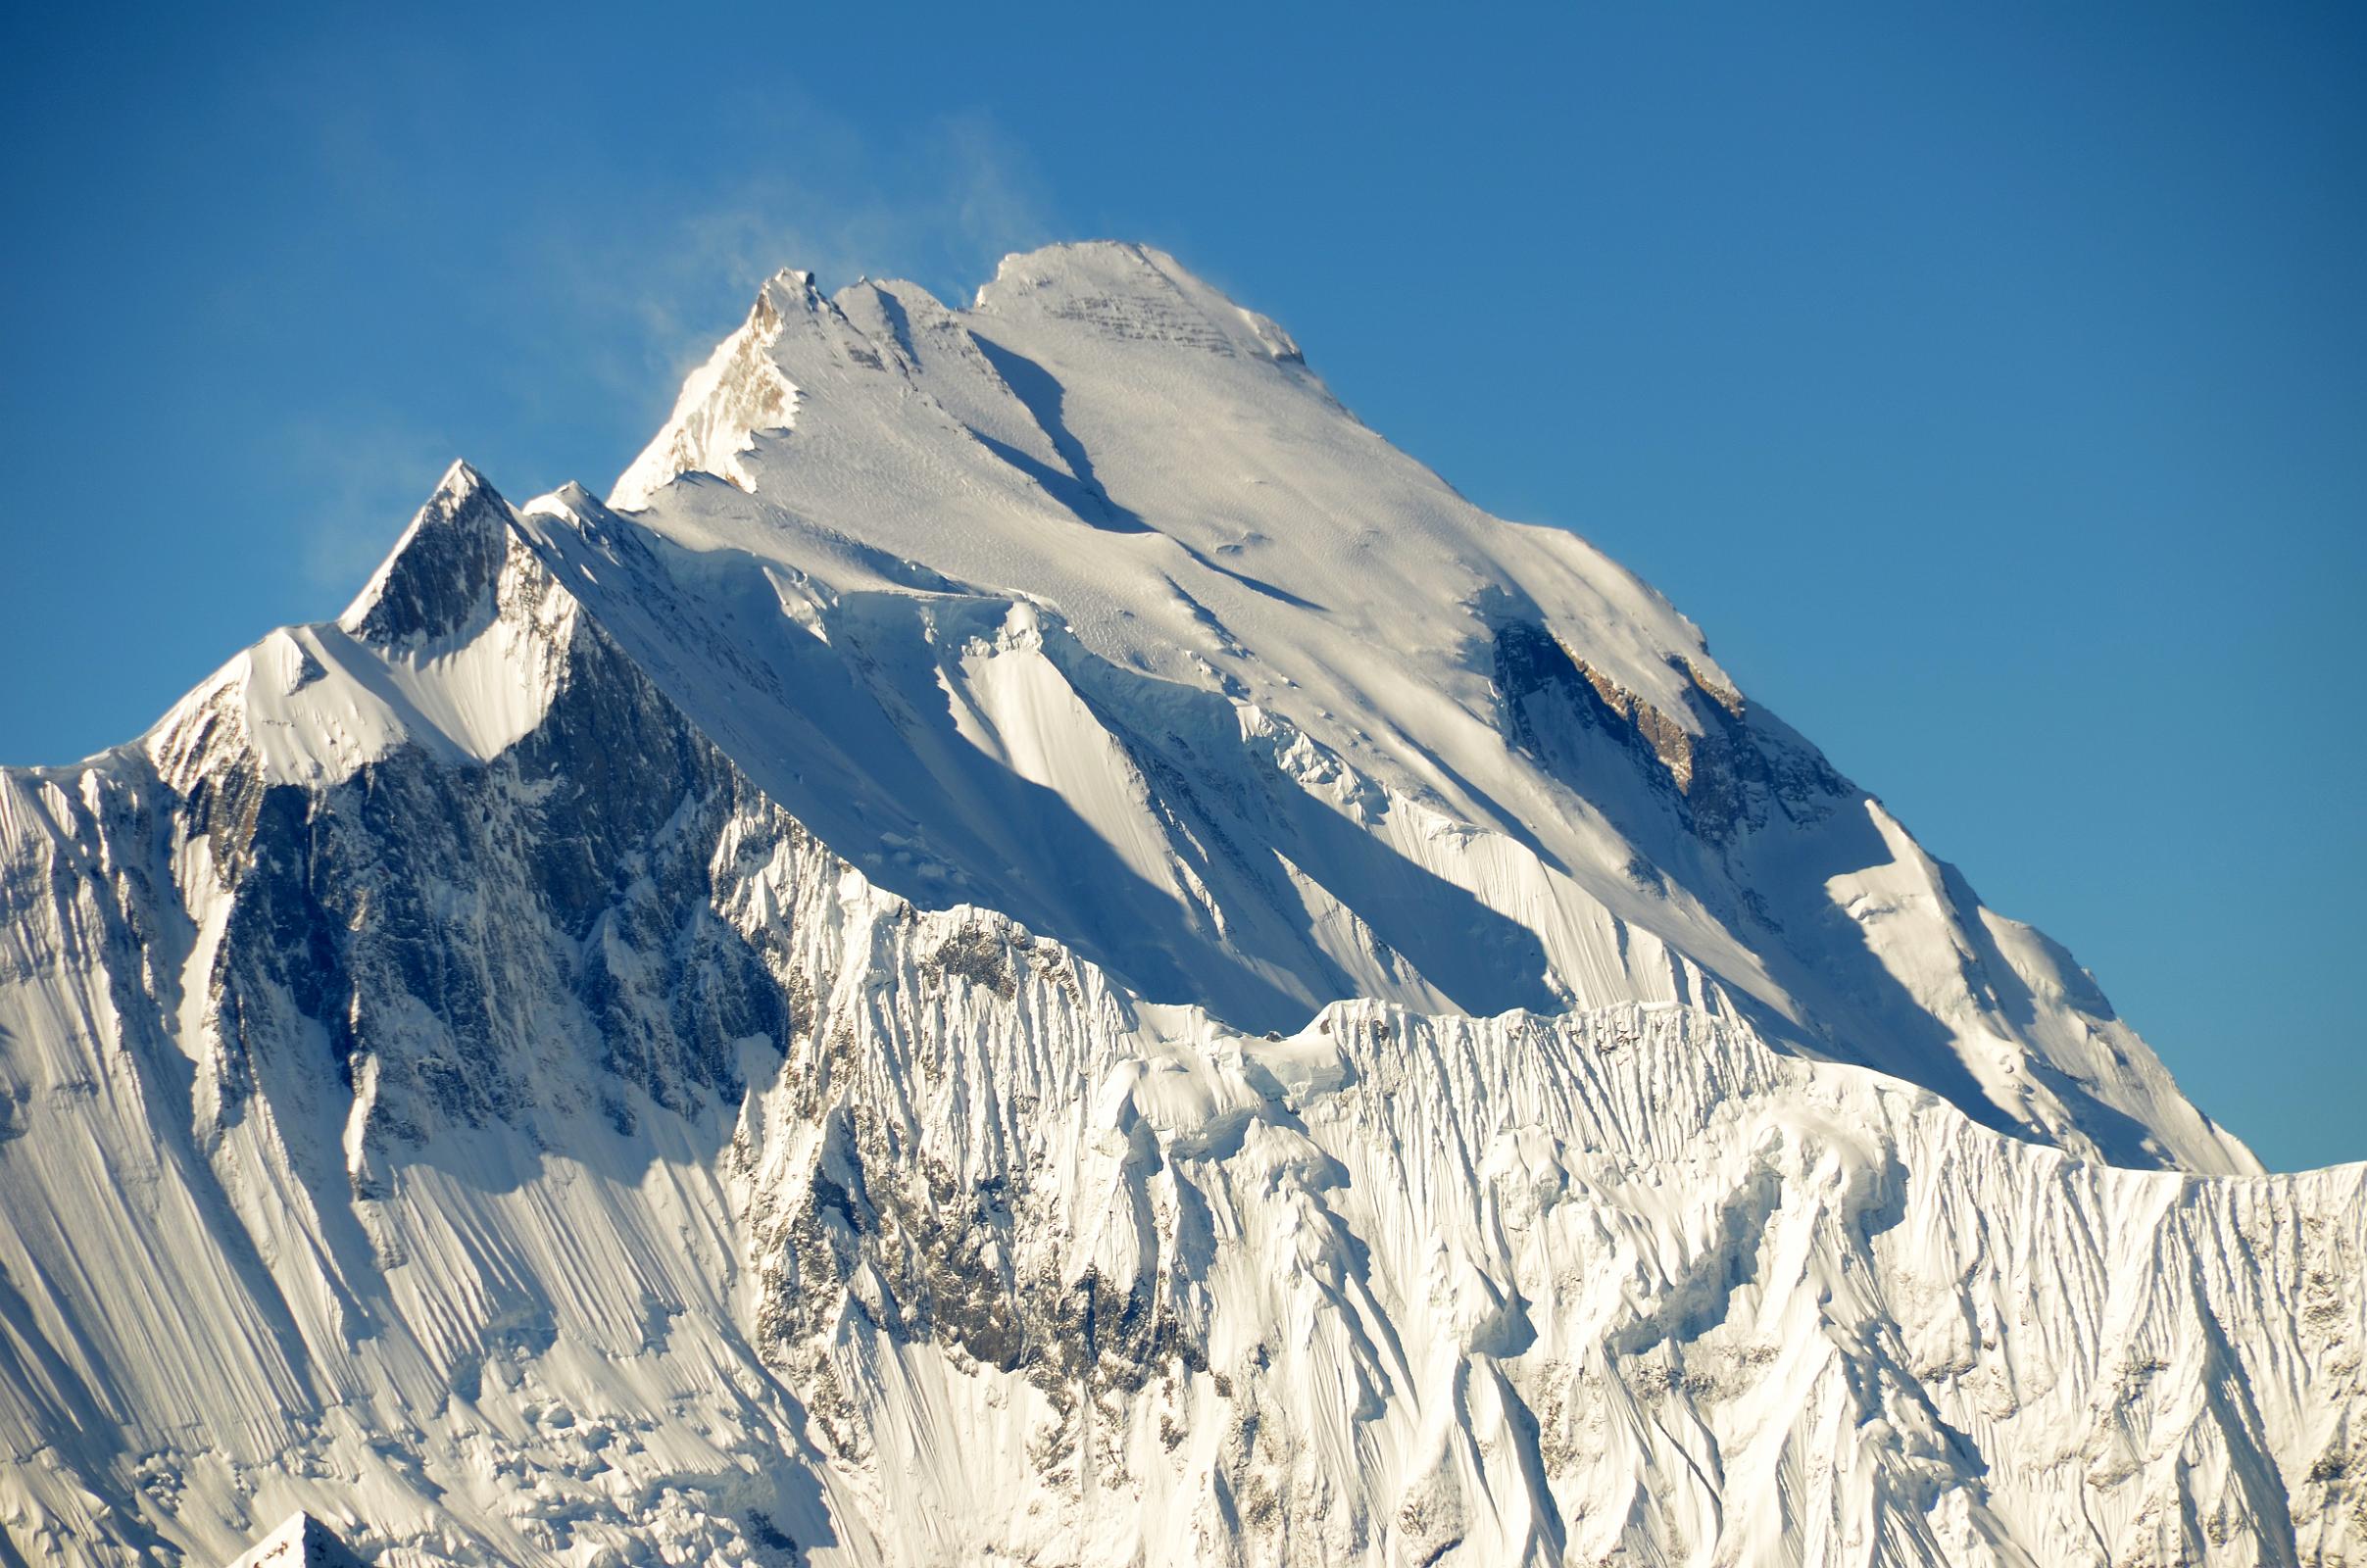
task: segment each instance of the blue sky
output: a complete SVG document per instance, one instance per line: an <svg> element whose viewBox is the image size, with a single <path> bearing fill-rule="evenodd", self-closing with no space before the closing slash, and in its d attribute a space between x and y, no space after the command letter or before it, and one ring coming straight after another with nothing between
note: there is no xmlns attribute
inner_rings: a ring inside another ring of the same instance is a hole
<svg viewBox="0 0 2367 1568"><path fill-rule="evenodd" d="M1289 326L1348 404L1492 511L1580 528L1672 596L1749 691L1804 730L2000 906L2069 944L2204 1105L2281 1167L2367 1157L2367 1041L2360 1026L2362 682L2352 667L2367 569L2367 11L2302 5L1345 8L1038 5L1016 8L515 8L498 20L421 8L14 8L0 27L1 424L9 485L0 530L0 759L59 762L132 735L209 669L272 624L333 613L454 455L518 498L574 476L603 489L662 419L681 371L740 318L759 276L781 265L906 275L964 295L1009 248L1099 234L1151 240Z"/></svg>

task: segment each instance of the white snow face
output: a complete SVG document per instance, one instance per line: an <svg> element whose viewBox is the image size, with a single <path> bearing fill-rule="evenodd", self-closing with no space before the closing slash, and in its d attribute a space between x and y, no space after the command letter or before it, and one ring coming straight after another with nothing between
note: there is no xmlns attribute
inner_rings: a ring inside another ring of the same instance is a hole
<svg viewBox="0 0 2367 1568"><path fill-rule="evenodd" d="M2272 1179L2194 1108L2061 949L1999 915L1718 669L1688 621L1575 537L1488 518L1342 411L1282 332L1143 248L1091 244L1013 258L962 312L907 285L774 279L605 505L574 486L517 509L458 466L340 621L273 633L130 745L74 767L0 773L0 1561L227 1563L299 1507L379 1563L2329 1563L2367 1557L2367 1166ZM291 1520L281 1556L334 1543Z"/></svg>

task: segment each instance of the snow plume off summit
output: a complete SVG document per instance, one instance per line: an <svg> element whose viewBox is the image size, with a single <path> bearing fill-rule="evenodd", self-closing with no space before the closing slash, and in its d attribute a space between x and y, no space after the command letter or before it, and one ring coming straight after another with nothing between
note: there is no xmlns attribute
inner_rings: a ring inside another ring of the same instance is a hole
<svg viewBox="0 0 2367 1568"><path fill-rule="evenodd" d="M1685 617L1576 536L1486 516L1342 409L1285 332L1144 247L1093 243L1011 257L965 310L910 285L774 276L605 502L575 485L517 506L457 465L343 616L272 633L203 683L142 738L75 766L0 775L0 1562L224 1564L300 1509L375 1563L2102 1564L2367 1562L2367 1166L2275 1178L2192 1104L2065 951L2004 916L1721 670Z"/></svg>

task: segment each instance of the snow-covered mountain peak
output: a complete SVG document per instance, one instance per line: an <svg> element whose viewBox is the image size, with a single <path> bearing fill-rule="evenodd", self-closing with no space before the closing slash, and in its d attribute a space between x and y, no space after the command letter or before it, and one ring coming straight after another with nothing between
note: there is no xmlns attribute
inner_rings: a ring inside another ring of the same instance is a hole
<svg viewBox="0 0 2367 1568"><path fill-rule="evenodd" d="M340 620L274 631L196 689L142 740L68 769L0 770L0 1562L227 1561L291 1507L331 1509L359 1553L384 1565L885 1564L931 1561L1973 1564L2356 1561L2367 1543L2367 1166L2274 1179L2197 1110L2062 948L2004 916L1723 671L1673 607L1573 534L1492 518L1347 414L1276 329L1147 248L1086 244L1018 256L963 310L907 283L770 279L607 505L573 485L516 507L458 465Z"/></svg>
<svg viewBox="0 0 2367 1568"><path fill-rule="evenodd" d="M1011 256L968 310L951 310L912 283L863 281L823 300L807 284L767 283L750 317L686 382L672 418L617 483L609 501L697 550L747 550L809 570L847 534L962 581L1057 604L1067 624L1102 655L1202 685L1259 673L1226 667L1248 632L1304 619L1274 612L1319 606L1334 622L1424 655L1421 684L1446 665L1485 666L1495 606L1518 602L1586 626L1592 663L1675 713L1689 685L1670 658L1713 669L1697 633L1649 589L1567 534L1490 519L1355 421L1302 363L1288 335L1149 248L1097 241ZM753 507L701 492L700 473L756 496ZM692 483L658 506L659 490L683 475Z"/></svg>
<svg viewBox="0 0 2367 1568"><path fill-rule="evenodd" d="M767 282L748 319L686 383L674 416L601 509L577 500L528 523L556 571L763 786L889 889L927 905L966 899L1009 911L1107 964L1155 1001L1199 1003L1246 1028L1294 1028L1325 1002L1359 996L1480 1014L1716 989L1778 1019L1794 1044L1917 1077L1983 1118L2130 1162L2247 1166L2250 1156L2191 1109L2125 1024L2050 1001L2089 994L2060 952L2020 940L1711 659L1701 633L1662 597L1572 533L1493 518L1356 419L1305 365L1285 332L1149 247L1095 241L1011 256L964 310L909 283L863 281L823 298L803 273ZM1476 947L1396 911L1463 900ZM1041 635L1011 635L1020 605Z"/></svg>

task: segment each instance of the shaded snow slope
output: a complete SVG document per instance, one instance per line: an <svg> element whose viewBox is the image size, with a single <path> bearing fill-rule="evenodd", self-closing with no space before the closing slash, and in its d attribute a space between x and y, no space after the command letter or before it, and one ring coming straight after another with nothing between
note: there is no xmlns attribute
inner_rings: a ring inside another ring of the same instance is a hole
<svg viewBox="0 0 2367 1568"><path fill-rule="evenodd" d="M0 771L0 1561L226 1563L298 1507L380 1563L1342 1562L2335 1563L2367 1555L2367 1166L2281 1177L2191 1173L2245 1167L2057 948L1994 914L1803 742L1741 698L1673 611L1573 539L1485 519L1337 410L1283 337L1149 252L1093 246L1013 259L968 313L893 284L822 297L785 276L607 506L572 488L517 509L457 466L344 617L267 637L131 744L72 768Z"/></svg>

